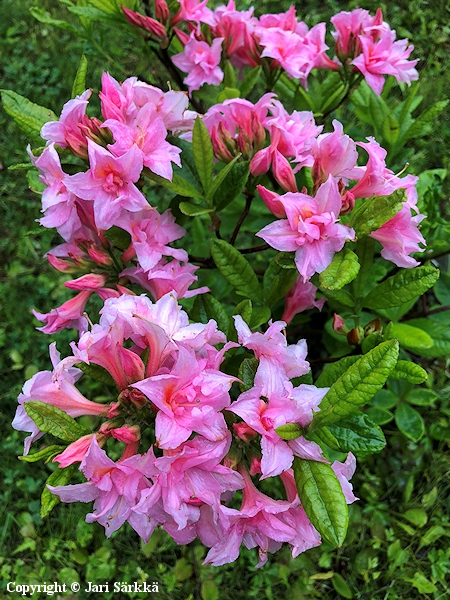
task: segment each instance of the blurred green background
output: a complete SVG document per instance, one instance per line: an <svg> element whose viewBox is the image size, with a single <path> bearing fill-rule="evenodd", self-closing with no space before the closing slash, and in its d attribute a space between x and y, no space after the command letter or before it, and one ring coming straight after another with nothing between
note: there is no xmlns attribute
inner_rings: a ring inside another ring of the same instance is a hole
<svg viewBox="0 0 450 600"><path fill-rule="evenodd" d="M135 581L159 581L159 598L215 600L219 598L319 599L350 598L385 599L450 598L450 551L449 546L450 442L449 361L445 358L427 362L434 392L423 406L416 406L427 424L427 433L418 443L410 441L389 423L384 428L388 443L384 452L360 461L353 482L356 495L362 500L350 507L351 521L345 546L337 551L325 544L292 560L287 548L274 555L262 570L254 570L255 554L244 549L237 563L219 568L201 566L206 550L195 542L181 549L163 531L157 531L145 547L128 525L106 541L101 526L84 524L87 505L59 505L43 523L39 516L39 494L49 473L49 466L19 462L24 437L9 427L23 381L48 366L48 344L55 339L63 356L68 350L70 331L48 337L36 331L31 308L45 312L67 300L59 273L50 270L43 255L60 240L34 222L40 215L39 198L28 187L25 171L7 169L12 165L26 161L27 140L4 111L0 109L0 310L0 348L2 448L0 502L0 580L21 583ZM58 114L68 99L81 53L85 53L89 61L88 83L97 91L103 69L120 79L133 74L152 82L157 74L145 50L126 27L119 32L102 23L90 29L82 40L69 27L65 30L37 21L30 13L31 7L42 16L43 10L78 27L80 21L56 0L2 0L0 27L0 88L11 89ZM424 97L423 107L449 96L450 4L443 0L406 0L382 5L385 18L401 37L408 37L415 45L414 57L420 57L420 94ZM415 142L412 172L449 167L448 149L450 138L449 112L444 112L430 127L426 137ZM308 1L297 4L298 14L309 26L327 19L337 12L356 8L358 2ZM276 12L288 9L289 2L258 1L258 12ZM448 183L436 190L436 213L448 206ZM400 384L392 391L397 399L408 393ZM361 6L374 12L380 4L368 0ZM121 593L123 598L140 598L142 594ZM245 0L237 8L246 9L251 3ZM104 593L103 598L119 597ZM72 597L91 597L81 593Z"/></svg>

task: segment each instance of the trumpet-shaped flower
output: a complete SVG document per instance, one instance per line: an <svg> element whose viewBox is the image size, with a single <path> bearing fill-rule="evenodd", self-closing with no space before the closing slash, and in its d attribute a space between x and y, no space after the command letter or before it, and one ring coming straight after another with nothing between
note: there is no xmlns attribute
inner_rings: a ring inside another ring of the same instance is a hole
<svg viewBox="0 0 450 600"><path fill-rule="evenodd" d="M184 83L189 87L189 93L199 89L203 84L218 85L222 82L224 75L219 65L220 63L223 38L215 38L210 46L206 41L198 41L192 32L189 42L186 45L183 52L172 57L172 62L182 71L188 73L188 76L184 79Z"/></svg>

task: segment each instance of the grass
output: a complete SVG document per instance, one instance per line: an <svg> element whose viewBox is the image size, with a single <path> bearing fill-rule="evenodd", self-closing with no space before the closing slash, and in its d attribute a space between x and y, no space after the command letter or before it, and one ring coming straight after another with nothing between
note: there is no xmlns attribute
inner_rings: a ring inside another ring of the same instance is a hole
<svg viewBox="0 0 450 600"><path fill-rule="evenodd" d="M439 397L433 409L422 409L428 432L417 444L407 440L392 423L384 426L389 445L383 453L360 461L353 483L360 502L351 507L351 523L346 543L337 551L325 544L292 560L287 550L277 553L261 571L254 570L255 555L245 549L236 564L219 568L200 566L206 550L194 543L184 548L177 547L164 532L158 531L144 547L131 529L124 529L106 540L101 526L84 524L85 505L58 506L44 523L39 516L39 493L48 474L48 466L20 462L22 435L9 428L22 382L37 371L48 368L47 346L54 337L36 333L32 307L44 312L64 301L58 274L48 270L43 254L58 241L52 232L39 229L35 221L40 216L38 197L28 189L24 171L7 171L8 166L25 161L27 141L4 112L0 111L1 180L0 185L1 234L0 325L1 420L3 428L2 485L0 492L0 579L32 583L47 581L159 581L161 598L214 600L225 596L238 600L246 598L297 599L350 597L382 600L449 597L450 591L446 581L450 572L449 526L450 470L447 429L450 416L448 361L428 362ZM0 23L0 56L2 87L13 90L59 113L69 95L80 54L85 52L89 61L89 82L98 87L102 70L107 67L116 78L132 73L152 80L156 73L147 70L148 59L128 32L112 37L104 25L90 32L88 40L78 40L73 34L35 21L29 13L30 2L3 0L3 13L9 16ZM419 64L424 107L446 96L450 87L449 75L444 65L449 49L448 9L446 2L414 0L383 5L385 17L397 30L400 37L408 36L416 46L415 56L425 57ZM417 170L448 167L449 114L444 112L423 140L418 140L413 160ZM341 3L329 0L320 6L308 0L298 11L307 23L315 23L344 8ZM48 0L32 6L43 6L57 18L68 18L66 7ZM440 422L444 433L442 441L431 436L429 425ZM261 10L277 12L281 4L271 1L258 4ZM63 354L71 336L63 334L56 337ZM364 6L373 11L378 5L368 0ZM357 5L353 0L344 6L348 11ZM140 597L131 593L123 597Z"/></svg>

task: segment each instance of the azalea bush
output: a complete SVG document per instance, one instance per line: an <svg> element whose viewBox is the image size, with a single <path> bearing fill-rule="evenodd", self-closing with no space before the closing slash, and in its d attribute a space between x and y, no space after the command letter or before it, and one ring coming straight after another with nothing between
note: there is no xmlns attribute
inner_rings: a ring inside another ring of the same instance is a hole
<svg viewBox="0 0 450 600"><path fill-rule="evenodd" d="M232 2L211 11L204 2L178 2L175 7L158 0L151 16L125 6L102 3L110 21L136 30L170 75L168 91L132 76L121 82L104 72L97 110L89 105L93 91L86 88L87 60L82 58L70 99L58 116L11 91L2 91L4 108L36 143L30 151L29 182L42 197L42 226L56 229L63 241L46 254L51 267L67 276L64 287L77 293L48 313L34 312L46 335L73 328L79 333L62 359L53 342L49 349L53 369L36 373L23 387L13 427L28 434L23 459L32 462L43 459L56 464L43 492L41 514L45 517L58 502L95 502L87 522L99 521L108 537L127 521L145 542L159 525L180 545L198 538L209 549L204 562L219 566L237 559L241 545L259 550L259 567L286 542L294 557L322 541L341 546L349 526L347 504L356 500L350 482L358 459L382 450L386 442L380 426L397 401L395 386L407 385L407 399L428 391L408 389L427 380L427 372L411 357L443 355L427 318L407 322L419 297L436 284L440 272L428 261L443 251L438 241L423 258L426 242L420 230L425 202L417 193L418 176L391 170L386 161L402 162L410 151L408 143L429 121L429 115L414 116L416 88L406 89L418 76L408 40L398 40L379 10L374 16L361 8L332 17L334 48L326 46L324 22L309 29L290 8L286 13L254 16L253 9L238 11ZM380 134L386 149L373 136L358 142L343 131L346 124L332 117L343 106ZM398 428L415 441L423 435L423 417L406 401L394 413ZM312 321L321 331L310 352L301 334ZM390 109L389 91L399 81L403 97ZM91 7L74 7L83 18L98 17ZM394 394L395 402L388 405L379 394Z"/></svg>

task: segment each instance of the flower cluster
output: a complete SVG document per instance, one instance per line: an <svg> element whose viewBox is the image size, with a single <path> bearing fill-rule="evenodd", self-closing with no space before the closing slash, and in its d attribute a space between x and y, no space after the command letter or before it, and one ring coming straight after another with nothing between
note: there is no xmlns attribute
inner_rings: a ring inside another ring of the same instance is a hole
<svg viewBox="0 0 450 600"><path fill-rule="evenodd" d="M267 552L275 552L285 541L290 544L293 556L320 543L320 536L308 519L299 501L291 468L294 455L309 460L326 461L318 445L301 437L287 443L276 434L276 427L288 423L308 424L327 390L310 385L293 386L290 379L309 371L304 340L289 347L283 334L284 322L271 323L265 334L251 332L240 316L235 319L240 344L228 341L212 319L207 324L191 323L172 292L153 303L145 296L126 295L105 300L99 324L82 334L78 342L72 344L73 355L61 360L54 344L50 346L54 370L37 373L24 386L13 425L16 429L32 433L25 441L25 454L32 442L44 435L26 413L26 403L35 400L57 407L73 418L88 414L96 420L96 430L75 441L53 459L62 468L77 463L87 482L48 488L64 502L94 502L94 511L87 516L87 522L99 521L108 536L127 521L144 540L148 540L156 526L161 525L179 545L188 543L197 537L210 549L205 562L219 565L236 560L242 542L249 548L259 547L259 566L267 560ZM254 352L259 364L253 387L231 402L230 388L237 379L220 370L227 351L240 345ZM117 401L102 405L85 398L75 386L82 372L75 364L99 366L110 374L118 391ZM263 478L280 476L287 500L276 500L257 490L250 476L260 472ZM348 482L354 471L354 457L349 453L346 464L334 463L333 467L349 503L355 500ZM124 444L121 457L114 462L103 448L109 438ZM234 422L232 436L225 421L224 410L238 415L243 421ZM240 507L236 493L243 490Z"/></svg>
<svg viewBox="0 0 450 600"><path fill-rule="evenodd" d="M178 0L181 9L171 18L166 0L158 0L155 4L155 19L144 16L124 8L127 20L133 25L152 33L155 39L164 45L172 27L184 46L184 50L171 58L174 64L182 71L189 74L184 81L190 92L197 90L204 84L219 85L225 77L221 65L222 53L236 68L255 67L266 62L268 69L272 71L280 69L306 87L310 72L314 69L327 69L341 72L345 80L355 74L365 78L369 86L379 95L384 87L384 75L393 75L398 81L410 84L419 77L415 67L417 60L408 60L413 48L406 40L396 40L396 34L383 19L381 9L373 16L363 9L357 9L351 12L341 12L330 19L335 29L332 33L335 42L334 57L330 58L325 52L330 48L325 44L326 24L321 22L310 29L305 23L298 20L294 6L284 13L265 14L258 18L254 14L254 8L244 11L237 11L234 0L212 11L206 6L207 0ZM183 22L187 25L189 35L176 27Z"/></svg>

